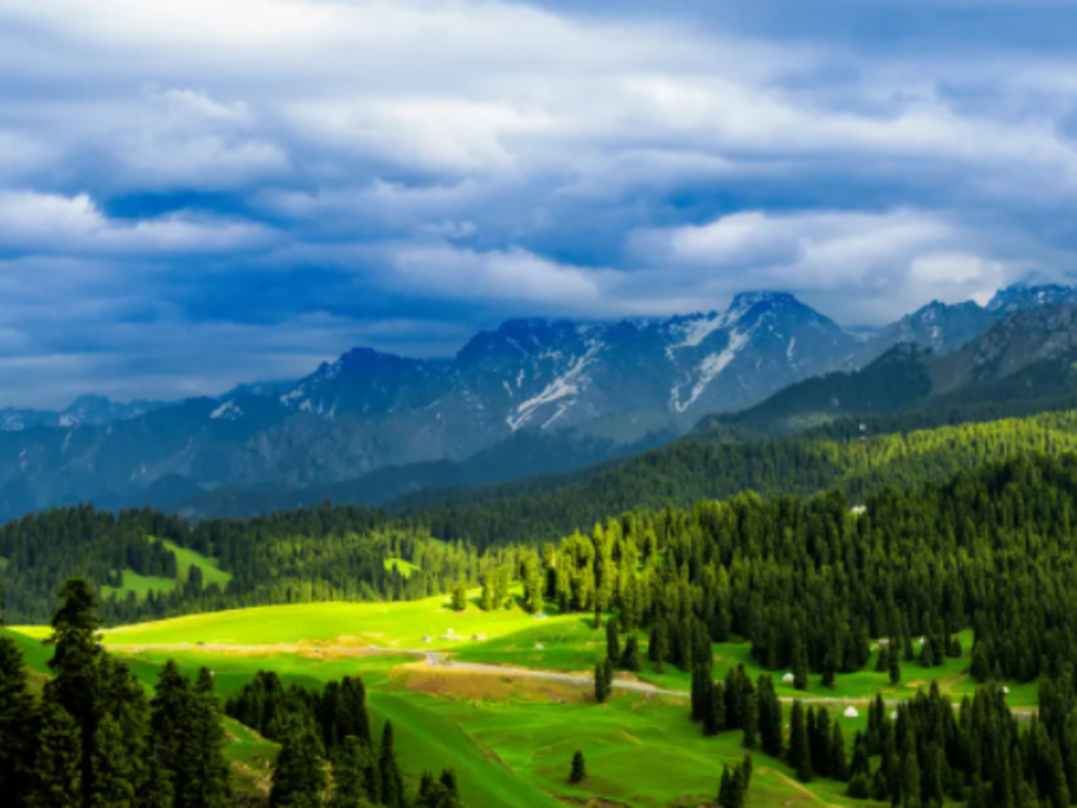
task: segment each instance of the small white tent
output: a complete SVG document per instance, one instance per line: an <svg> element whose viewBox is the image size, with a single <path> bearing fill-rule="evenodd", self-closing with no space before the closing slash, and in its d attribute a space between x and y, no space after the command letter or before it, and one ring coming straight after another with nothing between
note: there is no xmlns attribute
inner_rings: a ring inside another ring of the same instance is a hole
<svg viewBox="0 0 1077 808"><path fill-rule="evenodd" d="M795 680L794 673L790 672L785 674L782 678L783 683L788 684L792 684Z"/></svg>
<svg viewBox="0 0 1077 808"><path fill-rule="evenodd" d="M844 712L844 716L847 718L854 718L858 717L858 712L855 707L849 706Z"/></svg>

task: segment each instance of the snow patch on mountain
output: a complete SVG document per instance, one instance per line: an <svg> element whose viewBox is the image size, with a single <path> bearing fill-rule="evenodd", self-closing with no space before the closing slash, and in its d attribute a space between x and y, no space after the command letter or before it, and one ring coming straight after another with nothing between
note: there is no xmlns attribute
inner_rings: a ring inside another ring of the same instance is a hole
<svg viewBox="0 0 1077 808"><path fill-rule="evenodd" d="M749 341L754 331L754 327L744 332L732 331L729 336L729 342L726 348L719 353L708 355L701 363L698 368L699 375L687 401L680 401L680 392L684 385L677 385L671 391L671 405L678 412L684 414L707 389L711 382L721 374L732 362Z"/></svg>
<svg viewBox="0 0 1077 808"><path fill-rule="evenodd" d="M697 347L711 334L725 325L725 316L716 314L711 314L690 321L679 326L679 342L669 346L666 350L666 356L672 360L674 356L674 351L684 348Z"/></svg>
<svg viewBox="0 0 1077 808"><path fill-rule="evenodd" d="M230 420L235 420L243 415L242 409L232 400L228 400L215 409L210 415L210 419L217 420L221 419Z"/></svg>
<svg viewBox="0 0 1077 808"><path fill-rule="evenodd" d="M574 358L567 371L553 380L536 396L523 402L505 419L510 429L514 432L527 423L538 409L559 400L578 395L588 380L584 372L594 359L605 343L597 341L590 345L585 353L578 358ZM560 358L561 352L548 352L543 358ZM566 411L572 402L566 402L563 406ZM564 413L559 412L555 418Z"/></svg>

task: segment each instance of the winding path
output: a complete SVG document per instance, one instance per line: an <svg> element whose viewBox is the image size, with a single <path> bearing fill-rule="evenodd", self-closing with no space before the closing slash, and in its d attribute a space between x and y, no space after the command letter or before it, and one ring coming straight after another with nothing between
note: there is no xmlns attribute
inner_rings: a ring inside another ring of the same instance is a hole
<svg viewBox="0 0 1077 808"><path fill-rule="evenodd" d="M455 661L443 652L411 649L358 648L354 646L318 646L314 648L298 644L280 644L269 646L253 646L211 643L202 645L110 645L111 650L133 652L146 650L161 651L175 650L239 654L264 653L270 649L278 653L300 653L337 654L354 656L395 655L406 655L418 657L430 668L441 668L457 672L470 672L557 682L592 688L594 681L593 675L585 673L574 673L540 670L509 665ZM663 688L644 681L615 678L611 684L612 689L649 695L676 698L690 698L690 692ZM839 697L805 696L801 697L781 696L780 701L786 705L798 701L806 705L853 706L865 706L874 702L874 697ZM1035 708L1011 708L1017 716L1027 716L1035 713ZM887 707L895 707L909 699L888 699L883 702ZM954 703L955 710L960 704Z"/></svg>

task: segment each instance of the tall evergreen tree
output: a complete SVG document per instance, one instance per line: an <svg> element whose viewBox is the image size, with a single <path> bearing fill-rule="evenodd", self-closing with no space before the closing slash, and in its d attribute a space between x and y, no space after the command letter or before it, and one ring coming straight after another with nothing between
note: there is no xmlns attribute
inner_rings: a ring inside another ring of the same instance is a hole
<svg viewBox="0 0 1077 808"><path fill-rule="evenodd" d="M274 764L269 801L270 808L308 808L321 805L326 778L320 740L307 723L292 720L285 732L281 749ZM398 808L399 802L385 803Z"/></svg>
<svg viewBox="0 0 1077 808"><path fill-rule="evenodd" d="M104 654L96 634L102 623L96 612L98 601L89 583L81 579L70 579L62 586L59 595L63 602L52 620L53 632L46 642L54 646L55 652L48 664L54 675L45 686L45 698L63 708L78 726L80 737L81 774L80 785L84 801L94 792L93 756L90 752L101 714L99 679L99 662Z"/></svg>
<svg viewBox="0 0 1077 808"><path fill-rule="evenodd" d="M194 688L193 711L193 723L196 734L195 750L196 754L191 773L194 798L190 808L224 808L233 802L231 783L231 769L224 752L227 741L221 721L220 703L216 695L214 677L208 669L201 668Z"/></svg>
<svg viewBox="0 0 1077 808"><path fill-rule="evenodd" d="M703 721L703 735L710 737L720 734L725 728L725 705L724 686L719 682L712 682L707 701L707 707Z"/></svg>
<svg viewBox="0 0 1077 808"><path fill-rule="evenodd" d="M621 651L617 621L615 617L607 621L606 628L607 658L612 664L617 665L621 659Z"/></svg>
<svg viewBox="0 0 1077 808"><path fill-rule="evenodd" d="M840 781L847 781L849 777L849 770L847 762L847 755L843 732L839 721L834 721L832 730L828 754L830 769L828 773L831 778Z"/></svg>
<svg viewBox="0 0 1077 808"><path fill-rule="evenodd" d="M106 714L99 722L95 733L91 752L94 777L92 788L88 796L88 804L93 808L132 808L136 803L136 794L133 779L133 764L119 724Z"/></svg>
<svg viewBox="0 0 1077 808"><path fill-rule="evenodd" d="M27 689L28 678L24 657L15 642L7 637L0 637L0 792L16 803L24 799L27 786L27 779L33 749L30 729L34 717L34 702ZM2 596L0 596L0 629L3 628Z"/></svg>
<svg viewBox="0 0 1077 808"><path fill-rule="evenodd" d="M755 749L759 742L758 707L755 693L750 680L742 672L743 704L743 730L742 745L748 749Z"/></svg>
<svg viewBox="0 0 1077 808"><path fill-rule="evenodd" d="M55 700L46 697L36 734L36 752L30 773L28 795L26 801L27 808L78 808L83 805L82 772L82 752L81 733L77 721Z"/></svg>
<svg viewBox="0 0 1077 808"><path fill-rule="evenodd" d="M625 670L632 672L639 672L643 670L642 662L640 657L639 644L637 637L631 634L626 641L620 661L621 667Z"/></svg>
<svg viewBox="0 0 1077 808"><path fill-rule="evenodd" d="M383 729L379 753L379 767L381 782L381 799L386 808L403 808L405 796L404 792L403 779L395 751L393 730L391 722L387 721Z"/></svg>
<svg viewBox="0 0 1077 808"><path fill-rule="evenodd" d="M569 782L573 784L578 784L584 781L587 777L586 766L584 757L581 751L577 750L574 754L570 773Z"/></svg>
<svg viewBox="0 0 1077 808"><path fill-rule="evenodd" d="M365 808L369 803L369 794L365 780L365 776L367 751L356 736L347 736L344 740L342 750L333 769L333 794L330 803L330 808Z"/></svg>
<svg viewBox="0 0 1077 808"><path fill-rule="evenodd" d="M182 674L174 660L169 660L161 670L151 703L151 724L155 755L161 777L167 782L175 808L196 804L197 796L200 792L197 773L200 736L198 707L188 679Z"/></svg>
<svg viewBox="0 0 1077 808"><path fill-rule="evenodd" d="M899 765L900 773L898 797L902 808L921 808L921 791L920 770L917 752L916 739L914 732L910 729L906 734Z"/></svg>
<svg viewBox="0 0 1077 808"><path fill-rule="evenodd" d="M811 762L811 754L805 710L801 701L797 699L793 705L790 728L789 763L795 770L797 778L802 782L810 782L813 778L813 772Z"/></svg>

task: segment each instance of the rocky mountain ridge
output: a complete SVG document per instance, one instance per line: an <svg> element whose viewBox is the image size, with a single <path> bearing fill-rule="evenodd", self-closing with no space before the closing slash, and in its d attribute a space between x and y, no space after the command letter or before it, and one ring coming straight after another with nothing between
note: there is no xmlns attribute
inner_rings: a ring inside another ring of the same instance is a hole
<svg viewBox="0 0 1077 808"><path fill-rule="evenodd" d="M646 439L628 422L645 423L658 435L683 433L705 415L747 409L793 383L836 369L863 366L898 342L907 341L950 352L1016 310L1055 303L1075 295L1066 286L1002 290L988 306L931 304L874 336L855 335L785 292L759 292L737 295L725 311L657 319L583 323L542 319L510 320L493 330L479 333L451 359L413 359L357 347L296 382L241 385L220 398L191 399L170 404L133 402L130 410L75 407L69 423L36 423L43 428L0 431L0 516L52 505L87 500L139 502L144 492L161 488L187 492L227 486L318 486L353 479L385 467L463 460L525 430L546 434L551 455L582 426L601 421L611 457L620 446ZM567 457L603 457L591 442L587 452L561 451ZM513 471L499 460L499 473L527 476L526 461Z"/></svg>

